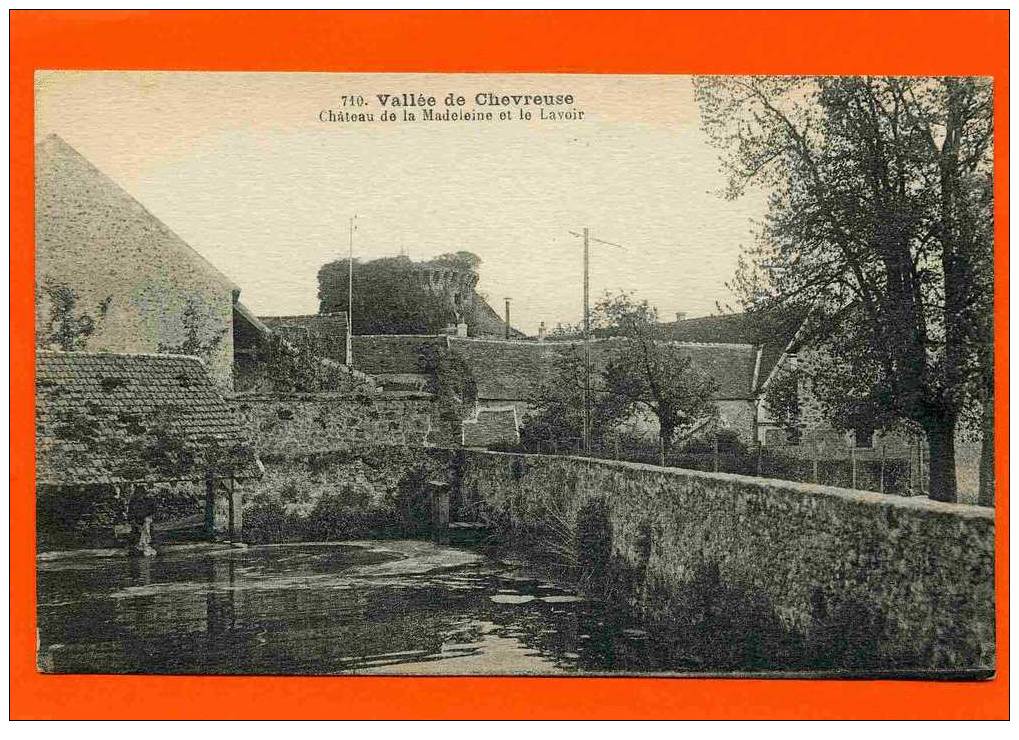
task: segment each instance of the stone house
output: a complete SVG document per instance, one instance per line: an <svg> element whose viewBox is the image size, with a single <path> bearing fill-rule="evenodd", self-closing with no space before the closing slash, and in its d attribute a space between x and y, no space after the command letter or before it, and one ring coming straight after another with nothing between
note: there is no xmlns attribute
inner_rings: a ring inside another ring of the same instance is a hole
<svg viewBox="0 0 1019 740"><path fill-rule="evenodd" d="M470 338L443 335L375 335L353 337L353 362L356 369L372 376L385 391L437 391L436 364L443 355L453 358L469 376L476 390L475 398L466 399L462 419L474 425L464 429L464 438L476 441L486 438L487 430L503 430L490 440L489 444L511 444L519 438L506 422L512 409L516 429L532 410L530 400L534 381L551 367L560 351L571 343ZM689 356L693 364L716 379L718 386L715 398L721 427L732 430L749 443L754 437L756 379L759 372L760 348L742 344L676 343L681 352ZM596 371L621 339L592 341L592 358ZM638 432L654 434L651 420L634 420ZM278 317L262 317L269 326L276 326L283 320ZM340 347L341 337L335 334L335 344ZM313 318L305 325L316 326Z"/></svg>
<svg viewBox="0 0 1019 740"><path fill-rule="evenodd" d="M40 348L125 353L173 353L199 356L207 366L210 377L223 390L233 389L236 327L257 332L262 330L254 316L239 303L240 289L129 194L56 135L51 135L36 145L35 221L36 235L36 334Z"/></svg>
<svg viewBox="0 0 1019 740"><path fill-rule="evenodd" d="M532 411L530 400L534 382L550 369L561 351L569 347L583 348L583 341L554 342L470 339L449 337L450 351L466 360L477 382L477 404L479 409L513 408L520 422ZM674 346L682 356L689 358L692 366L712 377L718 386L713 399L718 410L718 427L732 431L749 443L754 438L755 406L754 390L759 369L759 348L749 345L737 344L674 342ZM617 338L591 340L592 372L598 372L626 340ZM641 415L630 420L625 426L626 431L652 437L657 434L656 422L649 416Z"/></svg>

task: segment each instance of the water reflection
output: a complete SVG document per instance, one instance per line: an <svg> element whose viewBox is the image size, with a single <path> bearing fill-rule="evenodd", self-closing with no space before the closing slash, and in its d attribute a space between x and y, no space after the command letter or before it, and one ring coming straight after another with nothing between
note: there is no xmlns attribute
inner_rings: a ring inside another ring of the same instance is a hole
<svg viewBox="0 0 1019 740"><path fill-rule="evenodd" d="M663 666L653 643L638 625L566 589L507 563L462 550L418 542L261 547L204 554L163 555L150 559L60 560L39 565L40 669L48 672L267 674L403 673L494 674L682 670L684 666Z"/></svg>

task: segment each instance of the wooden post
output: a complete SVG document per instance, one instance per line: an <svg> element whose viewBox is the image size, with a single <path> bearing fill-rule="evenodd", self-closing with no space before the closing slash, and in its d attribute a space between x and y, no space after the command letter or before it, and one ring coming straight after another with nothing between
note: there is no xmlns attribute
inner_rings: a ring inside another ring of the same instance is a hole
<svg viewBox="0 0 1019 740"><path fill-rule="evenodd" d="M762 477L762 462L763 446L759 440L757 446L757 450L756 473L757 477Z"/></svg>
<svg viewBox="0 0 1019 740"><path fill-rule="evenodd" d="M719 472L719 446L718 437L716 433L713 442L713 472Z"/></svg>
<svg viewBox="0 0 1019 740"><path fill-rule="evenodd" d="M885 443L882 439L881 447L879 487L879 492L883 494L884 493L885 473L885 462L886 450Z"/></svg>
<svg viewBox="0 0 1019 740"><path fill-rule="evenodd" d="M919 486L920 494L925 496L925 478L926 478L924 470L924 446L922 438L918 443L918 466Z"/></svg>
<svg viewBox="0 0 1019 740"><path fill-rule="evenodd" d="M620 459L619 450L619 437L617 434L614 438L614 457L616 460Z"/></svg>
<svg viewBox="0 0 1019 740"><path fill-rule="evenodd" d="M448 532L450 520L450 486L432 481L430 483L433 537L436 541L444 542L448 536Z"/></svg>
<svg viewBox="0 0 1019 740"><path fill-rule="evenodd" d="M665 459L664 440L659 435L659 449L660 465L664 467L665 465Z"/></svg>
<svg viewBox="0 0 1019 740"><path fill-rule="evenodd" d="M205 479L205 498L204 527L206 536L210 539L215 539L215 480L211 475L207 475Z"/></svg>
<svg viewBox="0 0 1019 740"><path fill-rule="evenodd" d="M818 442L814 441L812 449L813 454L812 457L813 481L816 485L819 481L818 448Z"/></svg>
<svg viewBox="0 0 1019 740"><path fill-rule="evenodd" d="M851 488L856 489L857 485L856 456L855 458L855 440L850 448L851 480Z"/></svg>
<svg viewBox="0 0 1019 740"><path fill-rule="evenodd" d="M229 479L229 538L231 542L243 542L243 517L242 500L243 496L241 487L237 485L233 475Z"/></svg>
<svg viewBox="0 0 1019 740"><path fill-rule="evenodd" d="M910 441L909 448L909 495L916 495L916 481L913 477L913 472L915 469L913 466L913 443Z"/></svg>

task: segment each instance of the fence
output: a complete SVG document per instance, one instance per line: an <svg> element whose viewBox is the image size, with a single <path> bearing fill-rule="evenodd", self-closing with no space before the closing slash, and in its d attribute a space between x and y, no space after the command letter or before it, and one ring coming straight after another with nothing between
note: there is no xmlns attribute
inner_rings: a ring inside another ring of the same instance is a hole
<svg viewBox="0 0 1019 740"><path fill-rule="evenodd" d="M872 448L836 447L813 444L770 446L757 444L747 447L727 439L710 440L692 449L663 451L660 443L624 436L592 439L590 451L585 453L582 437L521 441L521 451L544 454L564 454L649 463L694 470L726 473L812 483L905 496L926 495L924 490L929 468L923 444L878 445Z"/></svg>

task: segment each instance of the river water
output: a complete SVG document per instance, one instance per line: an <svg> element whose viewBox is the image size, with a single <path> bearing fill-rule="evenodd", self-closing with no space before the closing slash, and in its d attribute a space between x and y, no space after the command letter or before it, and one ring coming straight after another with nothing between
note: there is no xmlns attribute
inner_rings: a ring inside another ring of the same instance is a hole
<svg viewBox="0 0 1019 740"><path fill-rule="evenodd" d="M39 563L39 666L42 671L64 673L242 674L328 674L353 673L474 675L485 674L637 673L685 670L683 665L662 665L662 654L640 623L585 598L523 565L463 549L416 541L387 541L250 547L201 553L170 553L151 558L87 558L46 561Z"/></svg>

